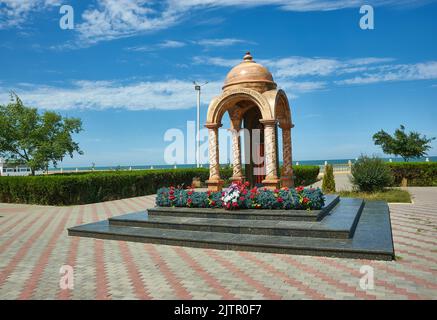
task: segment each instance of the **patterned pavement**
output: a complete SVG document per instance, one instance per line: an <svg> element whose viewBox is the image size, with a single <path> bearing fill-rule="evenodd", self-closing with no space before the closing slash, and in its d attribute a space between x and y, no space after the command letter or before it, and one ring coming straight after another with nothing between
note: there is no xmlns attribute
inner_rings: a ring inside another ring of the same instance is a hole
<svg viewBox="0 0 437 320"><path fill-rule="evenodd" d="M437 188L408 188L414 196L414 204L390 204L396 254L399 260L391 262L255 253L179 247L68 237L66 227L101 220L114 215L142 210L153 205L153 196L148 196L80 206L58 207L0 204L0 299L437 299ZM374 267L374 288L365 290L360 287L360 268L365 265ZM60 289L61 276L60 269L64 265L73 266L74 289Z"/></svg>

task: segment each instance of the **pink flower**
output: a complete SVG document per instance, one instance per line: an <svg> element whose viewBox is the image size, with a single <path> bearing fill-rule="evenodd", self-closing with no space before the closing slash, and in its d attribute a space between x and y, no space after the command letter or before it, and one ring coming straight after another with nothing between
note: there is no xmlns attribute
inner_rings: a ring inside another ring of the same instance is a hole
<svg viewBox="0 0 437 320"><path fill-rule="evenodd" d="M298 193L299 193L303 191L304 191L304 187L302 186L300 186L295 189Z"/></svg>
<svg viewBox="0 0 437 320"><path fill-rule="evenodd" d="M277 200L280 204L281 203L283 202L283 198L282 197L278 197Z"/></svg>

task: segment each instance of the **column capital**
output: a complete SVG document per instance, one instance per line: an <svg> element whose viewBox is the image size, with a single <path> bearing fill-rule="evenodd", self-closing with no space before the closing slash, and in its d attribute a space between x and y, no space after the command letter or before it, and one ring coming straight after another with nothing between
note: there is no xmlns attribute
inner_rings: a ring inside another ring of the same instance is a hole
<svg viewBox="0 0 437 320"><path fill-rule="evenodd" d="M265 126L271 126L276 125L277 121L278 120L272 119L263 119L259 120L260 122L261 123Z"/></svg>
<svg viewBox="0 0 437 320"><path fill-rule="evenodd" d="M288 124L281 124L283 125L279 124L279 125L282 130L289 130L293 128L294 128L294 124L290 124L286 123Z"/></svg>
<svg viewBox="0 0 437 320"><path fill-rule="evenodd" d="M221 127L223 125L220 123L206 123L204 126L209 129L217 129Z"/></svg>

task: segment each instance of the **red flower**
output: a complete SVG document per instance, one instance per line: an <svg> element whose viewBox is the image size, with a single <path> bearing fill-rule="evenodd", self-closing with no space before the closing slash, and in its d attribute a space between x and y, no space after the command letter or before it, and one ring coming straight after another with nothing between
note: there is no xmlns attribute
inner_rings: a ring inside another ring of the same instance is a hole
<svg viewBox="0 0 437 320"><path fill-rule="evenodd" d="M247 194L247 190L245 189L242 191L243 195L246 195Z"/></svg>
<svg viewBox="0 0 437 320"><path fill-rule="evenodd" d="M192 203L192 199L190 198L188 198L187 201L188 204L191 204Z"/></svg>
<svg viewBox="0 0 437 320"><path fill-rule="evenodd" d="M280 191L278 189L274 189L274 193L278 193Z"/></svg>
<svg viewBox="0 0 437 320"><path fill-rule="evenodd" d="M283 198L282 197L278 197L277 200L280 204L281 203L283 202Z"/></svg>
<svg viewBox="0 0 437 320"><path fill-rule="evenodd" d="M246 187L250 187L248 186L250 185L248 181L246 181L245 184Z"/></svg>
<svg viewBox="0 0 437 320"><path fill-rule="evenodd" d="M246 199L242 196L240 196L239 200L242 201L244 201Z"/></svg>
<svg viewBox="0 0 437 320"><path fill-rule="evenodd" d="M215 201L211 201L210 205L213 206L217 205L216 204L216 202Z"/></svg>
<svg viewBox="0 0 437 320"><path fill-rule="evenodd" d="M188 195L192 195L193 193L193 191L191 189L189 192L188 190Z"/></svg>
<svg viewBox="0 0 437 320"><path fill-rule="evenodd" d="M252 193L250 196L250 199L254 199L255 197Z"/></svg>
<svg viewBox="0 0 437 320"><path fill-rule="evenodd" d="M295 189L298 193L299 193L303 191L304 191L304 187L302 186L300 186Z"/></svg>
<svg viewBox="0 0 437 320"><path fill-rule="evenodd" d="M174 194L174 190L171 189L169 192L170 195L173 195Z"/></svg>
<svg viewBox="0 0 437 320"><path fill-rule="evenodd" d="M237 207L238 205L238 203L236 202L232 202L232 206L234 207Z"/></svg>
<svg viewBox="0 0 437 320"><path fill-rule="evenodd" d="M302 203L305 204L309 203L310 201L311 200L307 197L305 197L302 199Z"/></svg>

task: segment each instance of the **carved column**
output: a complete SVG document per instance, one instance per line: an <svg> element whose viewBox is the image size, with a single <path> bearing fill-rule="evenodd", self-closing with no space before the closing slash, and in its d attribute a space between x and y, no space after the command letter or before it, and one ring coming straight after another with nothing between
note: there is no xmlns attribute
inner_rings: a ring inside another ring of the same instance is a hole
<svg viewBox="0 0 437 320"><path fill-rule="evenodd" d="M281 126L282 131L283 149L283 168L281 174L281 187L293 187L293 183L292 154L291 132L291 128L293 128L293 125L288 124Z"/></svg>
<svg viewBox="0 0 437 320"><path fill-rule="evenodd" d="M277 174L276 151L276 145L277 141L276 136L276 120L259 120L264 126L264 137L265 159L266 177L262 182L266 187L270 189L274 189L279 187L279 180Z"/></svg>
<svg viewBox="0 0 437 320"><path fill-rule="evenodd" d="M220 175L219 153L218 130L220 126L221 128L221 124L208 123L204 126L210 130L208 131L209 149L210 174L209 178L206 182L208 186L208 190L213 191L221 191L223 184L223 180L221 180Z"/></svg>
<svg viewBox="0 0 437 320"><path fill-rule="evenodd" d="M231 179L233 181L242 181L244 180L243 171L242 173L241 154L241 147L240 128L232 128L230 130L232 134L232 140L233 162L233 175Z"/></svg>

